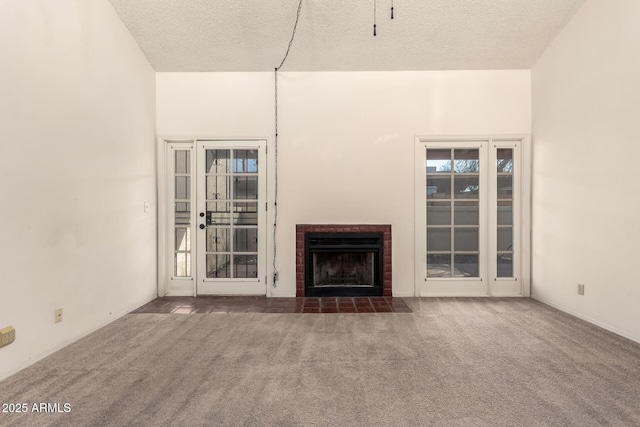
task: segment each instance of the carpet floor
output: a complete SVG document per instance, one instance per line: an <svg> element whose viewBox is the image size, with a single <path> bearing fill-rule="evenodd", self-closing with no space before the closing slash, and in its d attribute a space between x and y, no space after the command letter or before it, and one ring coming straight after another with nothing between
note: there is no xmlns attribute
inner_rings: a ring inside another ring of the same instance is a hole
<svg viewBox="0 0 640 427"><path fill-rule="evenodd" d="M640 426L640 345L528 298L436 298L424 299L404 298L413 313L295 314L280 313L130 314L0 382L0 404L27 404L27 412L0 412L1 426L454 426Z"/></svg>

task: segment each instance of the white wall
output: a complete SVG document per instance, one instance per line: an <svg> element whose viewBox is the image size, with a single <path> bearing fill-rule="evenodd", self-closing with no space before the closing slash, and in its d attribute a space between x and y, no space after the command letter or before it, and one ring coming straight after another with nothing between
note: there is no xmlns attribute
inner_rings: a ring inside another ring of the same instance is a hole
<svg viewBox="0 0 640 427"><path fill-rule="evenodd" d="M636 159L640 158L640 25L640 3L636 0L588 0L536 63L532 71L533 125L533 184L532 293L535 298L606 327L640 342L640 284L635 267L640 253L640 199L638 195L638 170ZM577 283L585 283L585 296L577 296Z"/></svg>
<svg viewBox="0 0 640 427"><path fill-rule="evenodd" d="M525 134L530 132L530 72L525 70L511 71L364 72L284 72L279 75L279 183L278 256L279 282L272 295L295 296L295 225L305 223L368 223L391 224L393 236L393 294L402 296L414 295L414 149L415 135ZM213 137L269 137L272 145L274 132L274 88L273 73L157 73L157 109L158 135L162 137L190 136Z"/></svg>
<svg viewBox="0 0 640 427"><path fill-rule="evenodd" d="M2 138L0 154L0 327L11 325L16 328L16 342L0 350L0 379L151 299L156 295L155 145L155 73L107 0L1 0L0 5L0 123ZM64 308L64 322L54 324L54 308ZM143 201L150 202L150 211L144 214Z"/></svg>

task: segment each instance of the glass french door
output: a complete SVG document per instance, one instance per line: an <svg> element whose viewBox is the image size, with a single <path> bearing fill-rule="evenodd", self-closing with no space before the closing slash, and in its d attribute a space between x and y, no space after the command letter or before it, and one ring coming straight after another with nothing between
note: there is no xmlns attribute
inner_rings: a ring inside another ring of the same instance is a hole
<svg viewBox="0 0 640 427"><path fill-rule="evenodd" d="M214 141L196 140L168 144L167 159L169 216L168 246L173 250L167 251L171 258L167 264L170 269L166 286L168 295L204 294L255 295L266 293L266 212L265 141Z"/></svg>
<svg viewBox="0 0 640 427"><path fill-rule="evenodd" d="M520 141L488 140L444 141L419 141L417 177L416 274L416 294L420 296L457 296L520 295L522 291L520 277L520 221L519 217L520 183Z"/></svg>

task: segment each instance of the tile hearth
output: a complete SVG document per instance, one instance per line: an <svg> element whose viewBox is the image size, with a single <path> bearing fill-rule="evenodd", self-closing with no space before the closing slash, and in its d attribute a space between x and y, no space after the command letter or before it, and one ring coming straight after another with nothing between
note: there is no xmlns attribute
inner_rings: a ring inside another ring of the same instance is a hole
<svg viewBox="0 0 640 427"><path fill-rule="evenodd" d="M411 309L401 298L387 297L347 297L297 298L269 298L257 296L200 296L198 297L160 297L131 312L132 313L199 314L216 313L371 313L412 313Z"/></svg>

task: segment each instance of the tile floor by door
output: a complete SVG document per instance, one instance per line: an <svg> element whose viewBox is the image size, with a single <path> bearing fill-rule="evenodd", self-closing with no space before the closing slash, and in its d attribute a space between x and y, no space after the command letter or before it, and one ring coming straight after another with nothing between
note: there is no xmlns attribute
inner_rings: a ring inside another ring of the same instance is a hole
<svg viewBox="0 0 640 427"><path fill-rule="evenodd" d="M196 297L160 297L131 312L133 313L165 313L182 314L215 313L408 313L413 312L402 298L392 297L341 297L301 298L267 298L263 296L200 296Z"/></svg>

